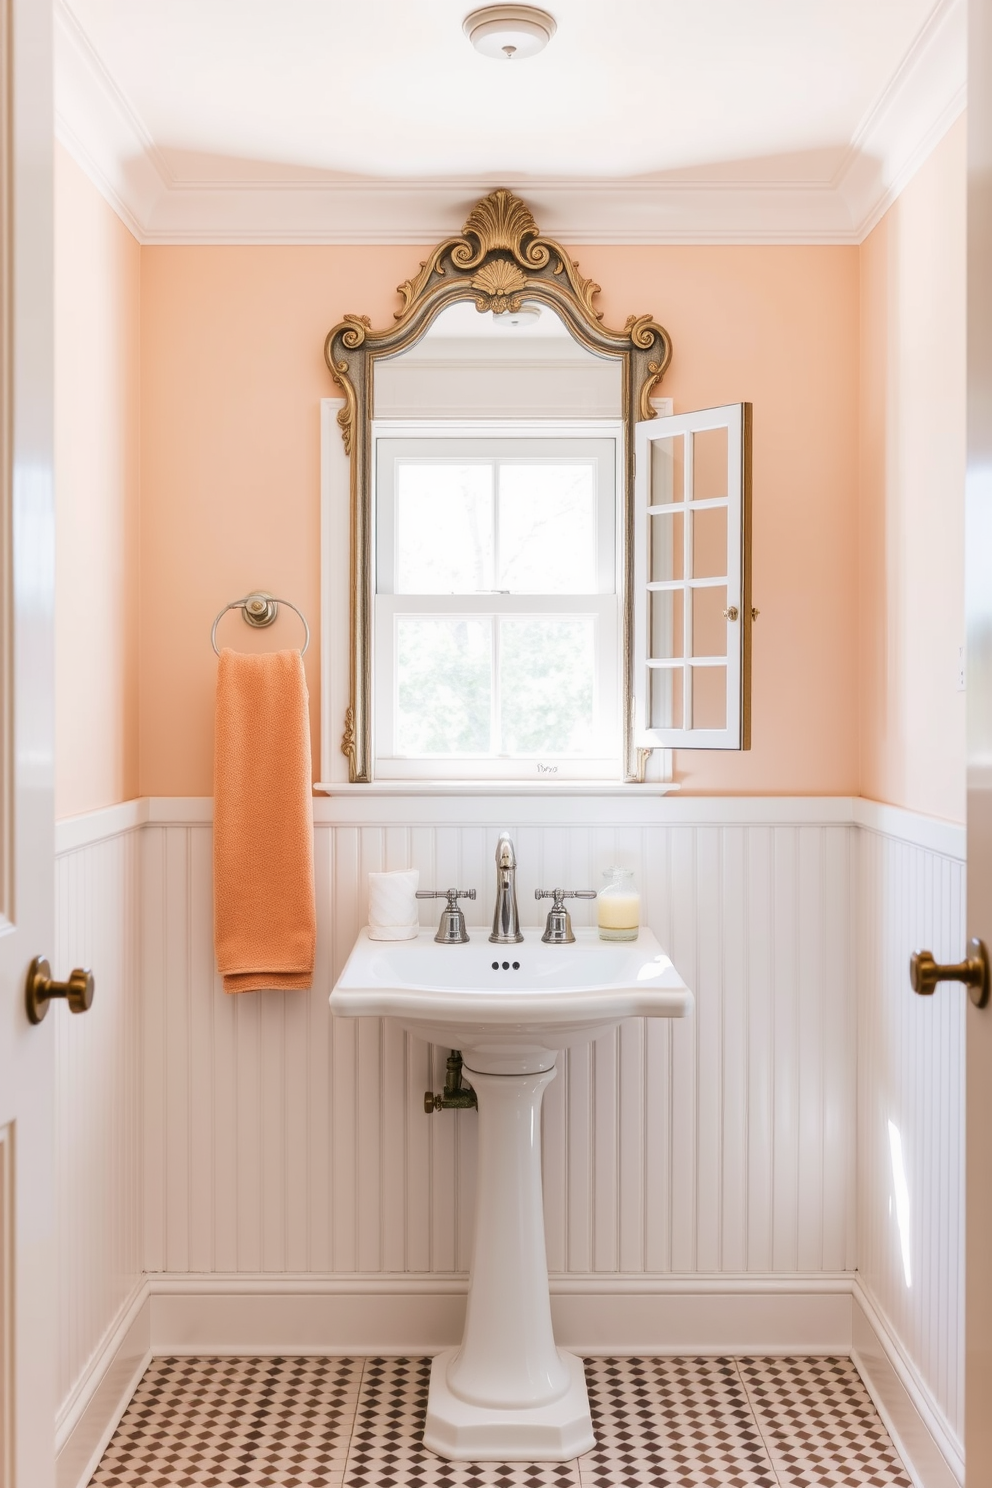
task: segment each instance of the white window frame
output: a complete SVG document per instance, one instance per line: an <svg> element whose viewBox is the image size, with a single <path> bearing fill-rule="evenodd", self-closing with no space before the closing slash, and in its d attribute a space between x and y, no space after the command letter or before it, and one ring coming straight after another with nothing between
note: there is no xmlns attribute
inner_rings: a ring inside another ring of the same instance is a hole
<svg viewBox="0 0 992 1488"><path fill-rule="evenodd" d="M372 426L373 553L375 557L373 643L373 729L375 778L381 781L519 782L616 781L622 778L622 736L620 711L622 664L621 608L624 427L620 419L516 420L374 420ZM385 751L390 747L395 677L393 650L396 614L497 614L492 596L394 595L379 589L379 451L388 444L391 460L417 443L451 445L464 440L510 441L534 445L544 441L609 441L613 444L612 592L581 595L514 595L499 598L498 613L518 615L595 615L598 627L596 692L598 708L609 704L612 748L601 757L546 756L542 758L446 757L393 757Z"/></svg>
<svg viewBox="0 0 992 1488"><path fill-rule="evenodd" d="M638 748L742 750L749 748L749 642L752 623L749 568L750 472L750 404L735 404L644 421L635 425L633 694L635 743ZM651 594L665 590L684 591L725 581L694 576L692 558L693 512L720 507L727 507L726 626L725 656L692 656L692 606L685 603L681 656L652 657L649 644ZM692 447L694 433L720 429L727 430L727 498L694 500ZM650 581L649 572L652 516L682 512L684 552L681 579ZM709 666L726 667L726 725L723 729L692 728L692 690L694 669ZM678 435L684 436L683 501L651 504L651 445ZM659 668L681 668L683 677L682 727L649 728L651 673Z"/></svg>

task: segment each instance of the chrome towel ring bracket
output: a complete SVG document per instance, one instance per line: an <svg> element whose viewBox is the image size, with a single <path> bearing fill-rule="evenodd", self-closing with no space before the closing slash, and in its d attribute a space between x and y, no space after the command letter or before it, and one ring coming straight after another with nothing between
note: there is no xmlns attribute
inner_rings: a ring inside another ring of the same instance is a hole
<svg viewBox="0 0 992 1488"><path fill-rule="evenodd" d="M301 610L290 601L276 598L264 591L253 591L244 597L231 602L223 607L214 620L211 633L211 645L216 655L220 654L216 641L217 629L222 618L230 609L241 609L245 622L256 628L266 628L274 622L278 614L278 605L286 605L298 615L303 625L305 637L300 655L304 655L310 644L310 633L307 621Z"/></svg>

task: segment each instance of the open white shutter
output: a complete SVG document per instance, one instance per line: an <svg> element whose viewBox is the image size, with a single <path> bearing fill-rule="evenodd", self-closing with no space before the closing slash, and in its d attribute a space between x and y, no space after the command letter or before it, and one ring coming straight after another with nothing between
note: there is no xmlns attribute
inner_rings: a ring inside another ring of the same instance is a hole
<svg viewBox="0 0 992 1488"><path fill-rule="evenodd" d="M634 530L634 637L633 660L634 742L637 748L742 749L750 748L750 486L751 404L737 404L637 423Z"/></svg>

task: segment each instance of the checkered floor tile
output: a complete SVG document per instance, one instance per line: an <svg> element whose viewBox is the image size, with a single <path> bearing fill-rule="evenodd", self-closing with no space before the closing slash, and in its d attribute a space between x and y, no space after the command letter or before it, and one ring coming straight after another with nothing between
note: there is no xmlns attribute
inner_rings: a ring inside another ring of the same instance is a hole
<svg viewBox="0 0 992 1488"><path fill-rule="evenodd" d="M361 1360L294 1358L159 1358L151 1362L91 1482L94 1488L267 1488L336 1488L342 1481L362 1373Z"/></svg>
<svg viewBox="0 0 992 1488"><path fill-rule="evenodd" d="M911 1488L911 1484L852 1362L846 1358L761 1358L738 1360L741 1377L780 1482L791 1488L844 1488L853 1485L884 1485L889 1488Z"/></svg>
<svg viewBox="0 0 992 1488"><path fill-rule="evenodd" d="M448 1462L423 1448L421 1438L426 1412L431 1359L372 1359L367 1362L346 1473L347 1488L450 1488L559 1488L580 1488L576 1463L510 1464Z"/></svg>
<svg viewBox="0 0 992 1488"><path fill-rule="evenodd" d="M91 1488L808 1488L910 1488L910 1484L853 1365L846 1359L625 1358L588 1360L586 1370L597 1448L577 1461L558 1464L449 1463L424 1449L421 1442L430 1375L429 1359L169 1358L151 1362L91 1482Z"/></svg>
<svg viewBox="0 0 992 1488"><path fill-rule="evenodd" d="M579 1460L582 1488L653 1488L671 1485L681 1488L778 1488L734 1360L719 1358L626 1358L590 1360L585 1364L597 1448Z"/></svg>

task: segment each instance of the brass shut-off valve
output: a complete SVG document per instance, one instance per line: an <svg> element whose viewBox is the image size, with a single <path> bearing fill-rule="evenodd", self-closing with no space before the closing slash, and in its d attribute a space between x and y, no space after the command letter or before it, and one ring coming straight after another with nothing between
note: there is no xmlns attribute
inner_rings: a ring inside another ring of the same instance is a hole
<svg viewBox="0 0 992 1488"><path fill-rule="evenodd" d="M462 1057L460 1051L452 1050L447 1060L447 1074L443 1093L425 1092L424 1101L425 1113L429 1115L444 1109L472 1109L477 1108L476 1092L470 1086L462 1084Z"/></svg>

